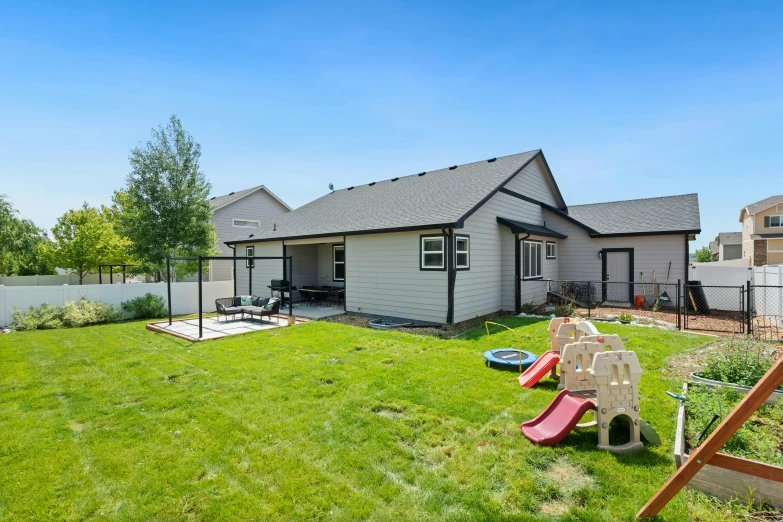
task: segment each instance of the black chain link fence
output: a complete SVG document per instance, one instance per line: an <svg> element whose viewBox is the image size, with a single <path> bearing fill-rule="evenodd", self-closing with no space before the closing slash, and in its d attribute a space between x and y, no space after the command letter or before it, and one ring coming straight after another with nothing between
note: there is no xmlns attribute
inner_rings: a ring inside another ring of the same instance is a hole
<svg viewBox="0 0 783 522"><path fill-rule="evenodd" d="M580 281L570 280L523 280L521 284L520 299L521 311L525 313L562 316L576 314L591 318L602 319L638 320L644 322L652 322L673 328L679 328L681 320L677 305L680 296L678 283Z"/></svg>
<svg viewBox="0 0 783 522"><path fill-rule="evenodd" d="M749 300L748 327L751 334L754 338L760 340L783 341L783 286L749 285L748 290L750 298Z"/></svg>
<svg viewBox="0 0 783 522"><path fill-rule="evenodd" d="M683 328L688 330L721 332L735 334L745 334L746 318L745 301L746 303L745 287L739 286L705 286L696 281L691 281L684 286Z"/></svg>

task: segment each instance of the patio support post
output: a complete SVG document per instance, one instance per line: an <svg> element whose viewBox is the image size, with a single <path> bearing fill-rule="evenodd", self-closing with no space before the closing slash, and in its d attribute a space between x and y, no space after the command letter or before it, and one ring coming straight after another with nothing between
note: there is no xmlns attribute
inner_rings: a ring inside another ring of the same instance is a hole
<svg viewBox="0 0 783 522"><path fill-rule="evenodd" d="M233 285L233 295L235 296L237 295L237 291L236 257L236 248L229 245L230 248L232 248L233 256L233 269L232 273Z"/></svg>
<svg viewBox="0 0 783 522"><path fill-rule="evenodd" d="M100 265L99 268L99 284L102 284L102 269L103 265Z"/></svg>
<svg viewBox="0 0 783 522"><path fill-rule="evenodd" d="M126 265L123 264L122 267L122 283L125 284L126 280Z"/></svg>
<svg viewBox="0 0 783 522"><path fill-rule="evenodd" d="M199 303L198 302L199 317L199 339L202 338L203 328L203 316L202 289L202 277L201 277L203 265L202 256L198 256L198 271L199 275L198 284L198 297Z"/></svg>
<svg viewBox="0 0 783 522"><path fill-rule="evenodd" d="M113 284L113 265L110 265L110 284Z"/></svg>
<svg viewBox="0 0 783 522"><path fill-rule="evenodd" d="M166 263L167 290L168 317L170 326L172 323L172 314L171 291L171 274L170 276L171 271L170 258L167 256Z"/></svg>
<svg viewBox="0 0 783 522"><path fill-rule="evenodd" d="M247 258L250 260L246 262L246 263L248 267L249 279L249 289L248 293L252 296L252 271L254 263L254 257L252 258Z"/></svg>
<svg viewBox="0 0 783 522"><path fill-rule="evenodd" d="M293 272L292 263L292 256L288 256L289 268L289 275L290 279L288 280L289 300L289 317L293 316L292 315L293 296L292 291L293 285L292 276ZM284 260L284 266L285 264L285 258Z"/></svg>

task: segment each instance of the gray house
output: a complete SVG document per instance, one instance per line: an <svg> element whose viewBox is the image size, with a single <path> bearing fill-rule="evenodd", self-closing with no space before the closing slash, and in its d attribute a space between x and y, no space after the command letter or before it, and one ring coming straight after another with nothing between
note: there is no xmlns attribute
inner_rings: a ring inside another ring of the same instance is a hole
<svg viewBox="0 0 783 522"><path fill-rule="evenodd" d="M291 211L290 207L263 185L254 187L220 196L213 197L209 200L212 207L212 221L215 226L221 255L233 255L233 250L225 244L225 240L242 235L245 231L255 229L263 223L277 218ZM232 264L224 262L210 262L209 271L209 280L215 281L232 280ZM196 280L195 276L191 279Z"/></svg>
<svg viewBox="0 0 783 522"><path fill-rule="evenodd" d="M384 180L337 190L252 230L238 231L225 243L236 248L236 255L293 256L293 274L288 274L280 261L256 262L252 271L237 269L237 292L246 292L249 287L266 290L272 279L290 279L295 286L325 284L345 287L345 310L350 313L387 316L439 323L455 323L501 310L516 311L525 299L523 281L539 279L560 279L632 281L642 273L650 280L653 271L672 282L686 277L690 241L701 231L697 194L567 207L542 151L533 151Z"/></svg>

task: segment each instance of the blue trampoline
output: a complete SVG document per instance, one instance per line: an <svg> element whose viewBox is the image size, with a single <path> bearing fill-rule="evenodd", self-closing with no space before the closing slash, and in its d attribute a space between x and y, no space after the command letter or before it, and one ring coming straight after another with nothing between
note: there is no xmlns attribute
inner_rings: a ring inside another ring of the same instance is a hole
<svg viewBox="0 0 783 522"><path fill-rule="evenodd" d="M514 368L526 367L534 363L538 357L529 351L510 348L500 348L486 351L483 355L486 360L487 367Z"/></svg>

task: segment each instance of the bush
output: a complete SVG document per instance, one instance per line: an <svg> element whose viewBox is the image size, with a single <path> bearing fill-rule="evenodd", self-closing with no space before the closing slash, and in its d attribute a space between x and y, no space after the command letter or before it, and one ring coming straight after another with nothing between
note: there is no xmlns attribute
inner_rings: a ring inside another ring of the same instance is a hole
<svg viewBox="0 0 783 522"><path fill-rule="evenodd" d="M144 295L121 303L123 310L128 313L134 318L138 319L151 318L158 318L167 316L168 312L165 305L165 301L162 297L149 293Z"/></svg>
<svg viewBox="0 0 783 522"><path fill-rule="evenodd" d="M120 321L124 319L122 312L114 306L97 301L89 301L82 299L78 302L68 302L61 307L49 302L43 304L38 307L31 307L26 313L22 313L18 308L14 309L13 317L14 321L11 326L15 330L20 331L79 327L88 325Z"/></svg>
<svg viewBox="0 0 783 522"><path fill-rule="evenodd" d="M540 314L541 312L541 308L539 305L535 305L531 303L526 303L521 305L521 312L527 314Z"/></svg>
<svg viewBox="0 0 783 522"><path fill-rule="evenodd" d="M704 369L700 372L698 376L718 381L746 386L754 386L776 361L778 356L777 351L749 337L744 339L727 339L721 349L710 353L706 360Z"/></svg>
<svg viewBox="0 0 783 522"><path fill-rule="evenodd" d="M629 313L622 313L616 318L620 321L628 322L632 322L633 320L633 316Z"/></svg>

